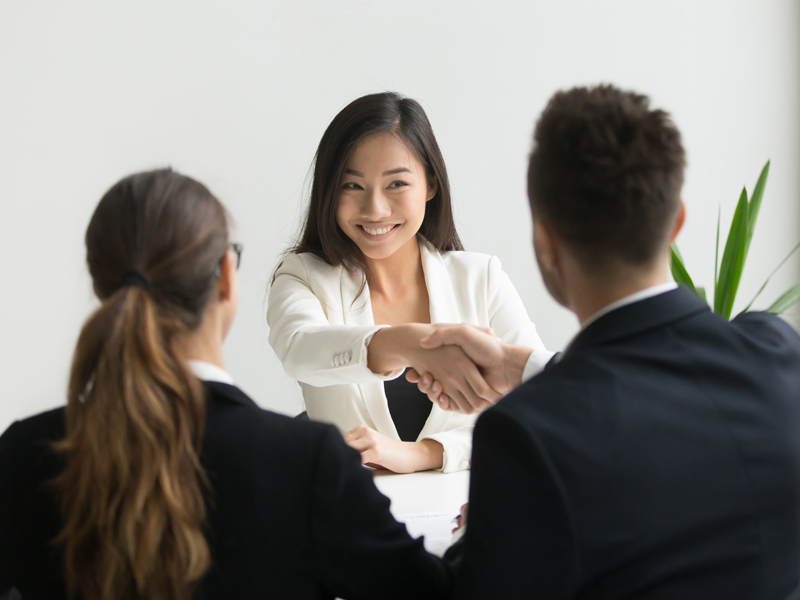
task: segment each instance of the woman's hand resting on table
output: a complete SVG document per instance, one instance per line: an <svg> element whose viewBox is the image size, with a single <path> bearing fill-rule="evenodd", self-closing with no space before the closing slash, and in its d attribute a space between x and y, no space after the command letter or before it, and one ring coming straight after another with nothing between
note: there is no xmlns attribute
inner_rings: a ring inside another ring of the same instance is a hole
<svg viewBox="0 0 800 600"><path fill-rule="evenodd" d="M345 434L344 439L346 443L361 453L362 463L368 466L387 469L396 473L406 473L441 468L443 463L443 448L441 444L433 440L427 439L417 442L404 442L390 438L364 425L360 425Z"/></svg>

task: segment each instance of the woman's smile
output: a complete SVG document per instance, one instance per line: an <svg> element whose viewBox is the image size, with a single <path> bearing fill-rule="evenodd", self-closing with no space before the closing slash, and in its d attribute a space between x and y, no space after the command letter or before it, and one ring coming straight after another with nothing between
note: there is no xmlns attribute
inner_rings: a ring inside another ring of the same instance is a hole
<svg viewBox="0 0 800 600"><path fill-rule="evenodd" d="M387 238L399 228L401 224L391 224L378 227L363 225L357 225L357 227L362 234L368 239L372 241L379 241Z"/></svg>

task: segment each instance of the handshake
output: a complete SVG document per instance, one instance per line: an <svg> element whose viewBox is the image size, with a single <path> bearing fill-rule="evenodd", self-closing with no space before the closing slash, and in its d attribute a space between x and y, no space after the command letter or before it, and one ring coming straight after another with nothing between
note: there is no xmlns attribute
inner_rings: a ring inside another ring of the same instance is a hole
<svg viewBox="0 0 800 600"><path fill-rule="evenodd" d="M417 354L411 363L412 369L406 373L406 379L414 384L442 409L469 414L488 408L509 392L521 384L526 363L533 351L529 348L508 344L496 337L491 329L462 324L452 325L431 325L433 332L419 340L419 345L424 351Z"/></svg>

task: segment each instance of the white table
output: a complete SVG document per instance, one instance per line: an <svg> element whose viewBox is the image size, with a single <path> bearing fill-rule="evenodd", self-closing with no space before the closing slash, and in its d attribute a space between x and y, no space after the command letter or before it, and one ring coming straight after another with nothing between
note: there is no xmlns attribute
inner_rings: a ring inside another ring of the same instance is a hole
<svg viewBox="0 0 800 600"><path fill-rule="evenodd" d="M447 474L431 471L400 475L383 470L375 470L374 475L375 483L378 489L391 500L390 510L398 521L405 523L410 534L414 537L425 536L424 545L428 551L441 556L452 541L451 529L456 526L451 520L460 513L460 507L468 501L469 471L461 471Z"/></svg>

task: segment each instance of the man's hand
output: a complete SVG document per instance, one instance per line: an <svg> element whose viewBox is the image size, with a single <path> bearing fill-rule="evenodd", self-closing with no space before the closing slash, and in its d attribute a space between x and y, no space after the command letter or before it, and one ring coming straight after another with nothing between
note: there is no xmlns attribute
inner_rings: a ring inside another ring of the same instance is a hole
<svg viewBox="0 0 800 600"><path fill-rule="evenodd" d="M421 339L435 333L440 326L425 324L406 324L382 329L374 334L369 346L369 369L376 373L383 373L399 368L409 366L419 373L428 373L447 391L449 407L465 414L471 414L489 407L502 396L485 379L472 359L457 345L440 344L430 348L423 347L420 343Z"/></svg>
<svg viewBox="0 0 800 600"><path fill-rule="evenodd" d="M359 425L344 435L344 439L346 443L361 453L362 463L370 467L383 468L398 473L410 473L418 471L441 468L443 461L443 448L441 444L433 440L427 439L417 442L404 442L387 437L364 425Z"/></svg>
<svg viewBox="0 0 800 600"><path fill-rule="evenodd" d="M434 333L420 341L422 348L433 349L446 345L456 345L461 347L466 354L479 368L487 383L502 396L517 387L521 382L523 370L531 352L529 349L504 343L489 330L463 324L459 325L437 325ZM420 370L407 372L406 378L413 383L417 383L420 390L445 410L455 410L461 413L459 403L454 403L438 381L428 373L420 374Z"/></svg>

